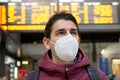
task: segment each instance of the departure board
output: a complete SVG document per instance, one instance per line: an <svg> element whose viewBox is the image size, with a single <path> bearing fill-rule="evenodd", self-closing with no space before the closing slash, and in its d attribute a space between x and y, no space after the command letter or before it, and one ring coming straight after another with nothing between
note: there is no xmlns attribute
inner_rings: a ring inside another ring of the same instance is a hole
<svg viewBox="0 0 120 80"><path fill-rule="evenodd" d="M30 4L24 3L5 3L9 6L4 5L0 5L0 24L8 24L6 25L9 29L10 26L12 28L16 26L22 27L24 26L28 27L34 25L35 27L35 25L40 27L41 24L43 30L43 25L45 25L50 17L58 11L57 5L45 4L39 4L28 3ZM64 3L61 5L59 5L59 12L64 11L65 11L69 12L73 14L77 20L78 24L112 24L119 23L117 10L117 6L111 4L107 4L91 5L84 5L84 3L73 3L75 4L69 3Z"/></svg>
<svg viewBox="0 0 120 80"><path fill-rule="evenodd" d="M0 5L0 24L6 24L6 20L7 22L6 17L6 6L4 5Z"/></svg>

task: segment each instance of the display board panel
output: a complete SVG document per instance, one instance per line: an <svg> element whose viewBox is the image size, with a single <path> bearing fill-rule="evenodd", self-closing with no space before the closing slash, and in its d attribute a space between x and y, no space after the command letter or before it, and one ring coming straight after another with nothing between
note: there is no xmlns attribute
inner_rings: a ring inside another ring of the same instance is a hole
<svg viewBox="0 0 120 80"><path fill-rule="evenodd" d="M32 28L31 27L32 25L36 26L35 25L39 27L45 25L50 17L58 11L57 8L58 7L57 4L52 5L50 4L42 4L24 3L20 2L22 3L6 3L6 5L0 5L0 24L4 25L5 26L9 26L7 27L10 31L11 30L15 29L16 30L13 26L17 28L18 30L18 26L21 27L25 26L24 27L26 28L20 28L22 29L29 30L31 28L31 29L32 30L39 29L43 30L41 28L37 28L37 27ZM59 6L59 12L64 11L65 11L69 12L73 14L77 20L78 24L103 24L118 24L119 22L118 18L117 5L107 4L89 5L82 3L61 3ZM39 24L40 26L38 26ZM28 27L29 29L27 29Z"/></svg>
<svg viewBox="0 0 120 80"><path fill-rule="evenodd" d="M6 6L4 5L0 5L0 24L6 24L7 20L6 19Z"/></svg>

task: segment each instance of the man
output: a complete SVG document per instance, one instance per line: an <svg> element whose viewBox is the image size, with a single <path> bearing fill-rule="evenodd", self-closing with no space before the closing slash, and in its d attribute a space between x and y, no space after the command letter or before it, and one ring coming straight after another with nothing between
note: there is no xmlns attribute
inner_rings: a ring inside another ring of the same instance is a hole
<svg viewBox="0 0 120 80"><path fill-rule="evenodd" d="M56 14L51 17L46 25L46 29L45 27L43 42L48 51L45 53L39 64L40 72L37 80L90 80L90 78L86 69L86 67L90 65L90 63L87 56L83 53L79 47L80 42L79 31L77 23L75 19L72 15L73 14L65 13L60 13ZM98 69L100 76L100 80L108 80L104 73L100 70Z"/></svg>

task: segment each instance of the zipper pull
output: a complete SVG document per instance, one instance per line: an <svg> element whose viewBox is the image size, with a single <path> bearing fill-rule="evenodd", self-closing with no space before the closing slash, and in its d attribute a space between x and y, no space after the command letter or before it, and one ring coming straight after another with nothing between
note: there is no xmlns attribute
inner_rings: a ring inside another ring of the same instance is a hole
<svg viewBox="0 0 120 80"><path fill-rule="evenodd" d="M68 65L66 65L66 73L68 70Z"/></svg>
<svg viewBox="0 0 120 80"><path fill-rule="evenodd" d="M64 66L66 67L66 79L64 80L69 80L69 76L68 72L69 68L68 70L68 65Z"/></svg>

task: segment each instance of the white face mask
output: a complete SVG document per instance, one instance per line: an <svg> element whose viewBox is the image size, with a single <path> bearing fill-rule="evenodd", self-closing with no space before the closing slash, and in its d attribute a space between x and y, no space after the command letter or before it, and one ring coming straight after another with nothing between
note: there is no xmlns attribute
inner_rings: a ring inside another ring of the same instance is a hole
<svg viewBox="0 0 120 80"><path fill-rule="evenodd" d="M68 35L57 40L55 44L55 50L56 54L61 60L68 61L73 61L75 58L77 54L78 50L78 43L76 38L69 34L70 35Z"/></svg>

